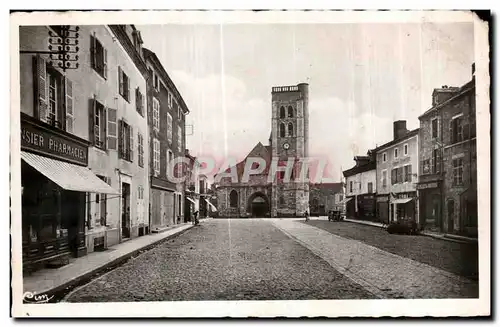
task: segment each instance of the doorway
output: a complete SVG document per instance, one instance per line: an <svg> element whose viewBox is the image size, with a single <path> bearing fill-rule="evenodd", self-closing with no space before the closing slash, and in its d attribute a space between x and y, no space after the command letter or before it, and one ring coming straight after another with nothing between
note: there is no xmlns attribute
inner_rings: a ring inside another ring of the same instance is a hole
<svg viewBox="0 0 500 327"><path fill-rule="evenodd" d="M260 192L256 192L249 197L248 202L247 209L249 213L250 213L252 217L265 217L269 216L270 210L269 202L267 197L264 193Z"/></svg>
<svg viewBox="0 0 500 327"><path fill-rule="evenodd" d="M130 184L126 183L122 183L122 222L121 226L122 232L121 231L122 239L129 239L130 237Z"/></svg>

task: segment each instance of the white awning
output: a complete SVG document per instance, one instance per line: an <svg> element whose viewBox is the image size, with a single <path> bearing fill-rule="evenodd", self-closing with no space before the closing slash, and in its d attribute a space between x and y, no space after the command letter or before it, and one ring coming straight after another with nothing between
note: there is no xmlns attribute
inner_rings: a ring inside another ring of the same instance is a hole
<svg viewBox="0 0 500 327"><path fill-rule="evenodd" d="M392 201L393 204L402 204L407 203L413 200L412 198L406 198L402 199L397 199Z"/></svg>
<svg viewBox="0 0 500 327"><path fill-rule="evenodd" d="M213 211L217 211L216 207L209 201L206 199L205 198L206 203L210 205Z"/></svg>
<svg viewBox="0 0 500 327"><path fill-rule="evenodd" d="M340 203L342 204L346 204L350 201L353 200L352 196L351 198L344 198L346 199L342 202Z"/></svg>
<svg viewBox="0 0 500 327"><path fill-rule="evenodd" d="M117 194L121 194L98 177L88 168L37 155L32 153L21 151L21 157L25 162L65 190L94 193Z"/></svg>
<svg viewBox="0 0 500 327"><path fill-rule="evenodd" d="M196 205L196 202L192 199L191 198L186 196L186 199Z"/></svg>

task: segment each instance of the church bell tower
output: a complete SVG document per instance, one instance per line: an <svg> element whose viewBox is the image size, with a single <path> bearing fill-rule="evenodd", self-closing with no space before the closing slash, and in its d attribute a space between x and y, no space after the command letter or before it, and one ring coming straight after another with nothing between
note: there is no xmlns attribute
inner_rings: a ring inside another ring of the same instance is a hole
<svg viewBox="0 0 500 327"><path fill-rule="evenodd" d="M286 163L289 157L295 158L296 163L290 182L283 181L278 172L278 178L273 179L272 188L271 213L272 217L299 217L304 216L305 211L308 210L309 198L309 183L305 181L295 181L299 177L300 169L299 160L303 158L307 158L309 154L308 99L309 84L302 83L295 86L278 86L272 88L272 131L271 135L272 155L273 158L278 158L280 162Z"/></svg>

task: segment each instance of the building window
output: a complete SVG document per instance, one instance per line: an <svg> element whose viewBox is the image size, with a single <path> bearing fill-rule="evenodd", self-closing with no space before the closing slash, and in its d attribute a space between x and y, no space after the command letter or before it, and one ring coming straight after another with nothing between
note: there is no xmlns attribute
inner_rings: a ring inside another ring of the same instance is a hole
<svg viewBox="0 0 500 327"><path fill-rule="evenodd" d="M159 119L160 111L160 104L157 98L153 98L153 128L158 131L159 131L160 127L160 117Z"/></svg>
<svg viewBox="0 0 500 327"><path fill-rule="evenodd" d="M456 158L458 159L453 159L453 185L455 186L459 186L463 184L463 158Z"/></svg>
<svg viewBox="0 0 500 327"><path fill-rule="evenodd" d="M173 105L173 96L171 92L168 92L167 100L168 108L172 109Z"/></svg>
<svg viewBox="0 0 500 327"><path fill-rule="evenodd" d="M168 175L169 166L173 158L173 153L170 149L168 150L167 151L167 159L166 157L167 162L165 163L167 163L166 167L167 171L167 177Z"/></svg>
<svg viewBox="0 0 500 327"><path fill-rule="evenodd" d="M391 170L391 185L393 185L397 183L397 168L395 168Z"/></svg>
<svg viewBox="0 0 500 327"><path fill-rule="evenodd" d="M182 120L182 111L180 106L176 101L175 105L176 103L177 111L178 119L179 121Z"/></svg>
<svg viewBox="0 0 500 327"><path fill-rule="evenodd" d="M383 156L383 162L386 162L387 160L387 154L384 152L382 156Z"/></svg>
<svg viewBox="0 0 500 327"><path fill-rule="evenodd" d="M107 50L103 47L101 42L93 35L91 35L91 65L94 70L100 75L105 78L107 78Z"/></svg>
<svg viewBox="0 0 500 327"><path fill-rule="evenodd" d="M160 91L160 83L159 76L155 73L153 73L154 78L153 81L155 90L158 92Z"/></svg>
<svg viewBox="0 0 500 327"><path fill-rule="evenodd" d="M153 167L155 176L158 176L160 172L160 142L158 139L154 138L153 141Z"/></svg>
<svg viewBox="0 0 500 327"><path fill-rule="evenodd" d="M133 130L132 126L128 124L124 121L120 119L119 134L119 158L132 162L133 160Z"/></svg>
<svg viewBox="0 0 500 327"><path fill-rule="evenodd" d="M294 130L293 125L294 124L290 123L288 125L288 136L293 137L294 135Z"/></svg>
<svg viewBox="0 0 500 327"><path fill-rule="evenodd" d="M368 190L368 193L373 193L373 184L372 182L368 182L367 186Z"/></svg>
<svg viewBox="0 0 500 327"><path fill-rule="evenodd" d="M182 128L181 126L177 126L177 140L178 152L181 153L182 153L182 147L183 141Z"/></svg>
<svg viewBox="0 0 500 327"><path fill-rule="evenodd" d="M234 190L233 189L230 193L230 207L234 208L238 206L238 195L236 191Z"/></svg>
<svg viewBox="0 0 500 327"><path fill-rule="evenodd" d="M91 100L90 117L90 122L91 124L89 132L91 144L97 148L106 149L106 130L107 124L104 105L94 99Z"/></svg>
<svg viewBox="0 0 500 327"><path fill-rule="evenodd" d="M343 201L343 195L341 194L339 194L338 199L339 197L339 202Z"/></svg>
<svg viewBox="0 0 500 327"><path fill-rule="evenodd" d="M119 93L126 101L130 101L130 81L128 75L122 70L120 66L118 67L119 81Z"/></svg>
<svg viewBox="0 0 500 327"><path fill-rule="evenodd" d="M394 151L394 158L398 158L398 148L395 148Z"/></svg>
<svg viewBox="0 0 500 327"><path fill-rule="evenodd" d="M404 181L407 182L411 182L412 180L412 167L411 165L408 165L404 166Z"/></svg>
<svg viewBox="0 0 500 327"><path fill-rule="evenodd" d="M294 114L293 116L293 108L292 106L288 106L288 118L293 118Z"/></svg>
<svg viewBox="0 0 500 327"><path fill-rule="evenodd" d="M279 203L281 206L285 205L285 200L284 196L281 195L279 199Z"/></svg>
<svg viewBox="0 0 500 327"><path fill-rule="evenodd" d="M50 125L53 122L58 122L57 112L58 104L58 81L54 73L47 72L47 77L49 86L47 120Z"/></svg>
<svg viewBox="0 0 500 327"><path fill-rule="evenodd" d="M167 113L167 138L169 143L171 144L172 142L172 117L170 113Z"/></svg>
<svg viewBox="0 0 500 327"><path fill-rule="evenodd" d="M352 194L353 190L353 181L350 181L349 183L350 187L350 191Z"/></svg>
<svg viewBox="0 0 500 327"><path fill-rule="evenodd" d="M280 123L279 131L280 137L285 137L286 135L286 128L284 123Z"/></svg>
<svg viewBox="0 0 500 327"><path fill-rule="evenodd" d="M462 127L463 120L461 116L459 117L453 118L450 123L450 132L451 144L455 143L460 142L463 140L463 125Z"/></svg>
<svg viewBox="0 0 500 327"><path fill-rule="evenodd" d="M144 97L139 88L138 86L136 89L136 109L139 114L144 117Z"/></svg>
<svg viewBox="0 0 500 327"><path fill-rule="evenodd" d="M138 164L140 167L144 167L144 149L143 138L142 134L138 133Z"/></svg>
<svg viewBox="0 0 500 327"><path fill-rule="evenodd" d="M110 149L116 150L117 148L117 132L118 134L117 127L117 110L112 108L107 108L107 128L108 126L107 135L107 148Z"/></svg>
<svg viewBox="0 0 500 327"><path fill-rule="evenodd" d="M433 139L438 138L438 120L437 118L433 118L431 122L431 135Z"/></svg>
<svg viewBox="0 0 500 327"><path fill-rule="evenodd" d="M383 188L387 187L387 170L383 170L382 173L382 186Z"/></svg>
<svg viewBox="0 0 500 327"><path fill-rule="evenodd" d="M404 155L407 156L408 154L408 144L404 144Z"/></svg>
<svg viewBox="0 0 500 327"><path fill-rule="evenodd" d="M286 115L285 110L285 109L282 105L280 108L280 118L285 118Z"/></svg>

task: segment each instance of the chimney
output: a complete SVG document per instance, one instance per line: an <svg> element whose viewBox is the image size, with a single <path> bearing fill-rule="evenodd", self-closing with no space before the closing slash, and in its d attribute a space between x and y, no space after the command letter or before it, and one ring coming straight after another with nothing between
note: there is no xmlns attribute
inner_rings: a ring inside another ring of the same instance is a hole
<svg viewBox="0 0 500 327"><path fill-rule="evenodd" d="M402 137L407 134L408 131L406 127L406 121L404 120L398 120L393 123L393 132L394 140L398 139Z"/></svg>
<svg viewBox="0 0 500 327"><path fill-rule="evenodd" d="M472 63L472 77L474 80L475 76L475 63Z"/></svg>

